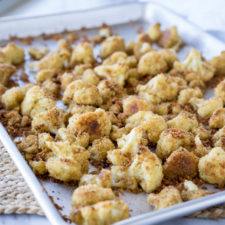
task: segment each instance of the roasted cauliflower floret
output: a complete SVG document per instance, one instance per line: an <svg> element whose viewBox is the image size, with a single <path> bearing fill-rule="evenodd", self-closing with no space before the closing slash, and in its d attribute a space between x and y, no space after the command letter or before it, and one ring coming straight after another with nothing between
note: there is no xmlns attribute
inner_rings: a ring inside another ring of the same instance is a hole
<svg viewBox="0 0 225 225"><path fill-rule="evenodd" d="M184 60L183 62L175 62L174 64L174 68L179 70L183 70L192 71L198 73L201 77L202 80L205 81L205 82L210 80L214 75L215 70L213 66L208 62L204 60L203 60L201 55L196 49L192 49L188 54Z"/></svg>
<svg viewBox="0 0 225 225"><path fill-rule="evenodd" d="M28 51L29 55L33 58L32 59L36 60L40 60L41 59L50 52L49 51L47 48L38 48L32 47L28 49Z"/></svg>
<svg viewBox="0 0 225 225"><path fill-rule="evenodd" d="M128 72L129 68L126 62L127 61L121 61L112 65L100 65L96 67L95 68L94 70L99 76L104 78L110 81L112 81L116 83L121 86L124 86L126 79L127 81L128 76Z"/></svg>
<svg viewBox="0 0 225 225"><path fill-rule="evenodd" d="M194 135L191 133L181 129L175 128L171 128L162 132L159 138L159 140L157 144L156 153L160 158L167 158L172 152L176 150L180 147L183 147L187 149L187 150L191 150L193 149L194 141Z"/></svg>
<svg viewBox="0 0 225 225"><path fill-rule="evenodd" d="M220 108L216 110L215 110L211 117L210 116L209 125L211 128L223 128L221 127L225 126L225 108Z"/></svg>
<svg viewBox="0 0 225 225"><path fill-rule="evenodd" d="M32 130L38 133L47 132L54 133L52 134L57 134L58 129L63 127L64 129L67 118L67 113L63 110L55 107L43 112L41 112L35 115L32 121Z"/></svg>
<svg viewBox="0 0 225 225"><path fill-rule="evenodd" d="M14 87L9 89L1 96L1 101L3 105L7 110L11 110L15 108L16 107L20 106L20 104L23 100L24 96L24 93L22 89L18 87Z"/></svg>
<svg viewBox="0 0 225 225"><path fill-rule="evenodd" d="M148 52L150 52L152 49L152 47L150 43L148 42L136 41L138 42L135 42L133 49L135 57L139 60L140 58Z"/></svg>
<svg viewBox="0 0 225 225"><path fill-rule="evenodd" d="M72 53L71 60L71 64L74 65L82 63L87 64L85 63L89 63L91 64L95 62L95 59L93 53L93 49L92 45L86 42L81 42L75 47Z"/></svg>
<svg viewBox="0 0 225 225"><path fill-rule="evenodd" d="M151 40L151 41L156 42L159 40L162 34L161 29L160 31L160 27L161 25L159 23L155 23L155 24L151 26L148 30L148 35Z"/></svg>
<svg viewBox="0 0 225 225"><path fill-rule="evenodd" d="M201 179L208 183L213 184L224 185L225 183L225 166L224 168L225 162L225 154L224 150L220 147L215 147L206 155L204 157L200 158L198 166L199 170L199 175Z"/></svg>
<svg viewBox="0 0 225 225"><path fill-rule="evenodd" d="M207 154L208 154L211 149L211 146L205 146L204 144L204 140L208 140L207 139L200 136L202 135L198 133L198 128L197 131L194 131L198 134L195 137L195 147L194 151L195 155L196 155L201 158L202 157Z"/></svg>
<svg viewBox="0 0 225 225"><path fill-rule="evenodd" d="M24 49L14 44L16 43L10 43L2 49L3 53L5 53L5 54L10 61L11 64L17 65L23 62L24 60Z"/></svg>
<svg viewBox="0 0 225 225"><path fill-rule="evenodd" d="M222 52L221 55L218 56L213 58L213 59L210 60L210 63L214 66L215 70L215 75L223 76L225 73L225 52Z"/></svg>
<svg viewBox="0 0 225 225"><path fill-rule="evenodd" d="M129 96L123 100L123 112L127 114L129 116L138 112L139 111L153 111L153 105L146 100L140 97L136 96Z"/></svg>
<svg viewBox="0 0 225 225"><path fill-rule="evenodd" d="M112 192L111 188L103 188L103 187L92 184L87 184L89 185L83 185L79 187L73 192L72 199L72 206L75 208L84 207L82 206L92 205L101 201L110 200L114 199L115 197L114 193Z"/></svg>
<svg viewBox="0 0 225 225"><path fill-rule="evenodd" d="M190 113L185 111L181 111L176 117L171 120L170 119L167 123L169 128L177 128L182 129L188 131L192 131L199 126L198 121L196 117L196 115Z"/></svg>
<svg viewBox="0 0 225 225"><path fill-rule="evenodd" d="M100 80L99 78L94 71L95 70L89 69L87 69L83 74L82 79L84 82L89 83L93 85L97 85L98 84Z"/></svg>
<svg viewBox="0 0 225 225"><path fill-rule="evenodd" d="M178 51L181 46L182 46L183 42L181 37L178 33L177 28L178 27L174 26L170 28L162 32L162 33L158 42L158 44L164 48L172 48L177 51Z"/></svg>
<svg viewBox="0 0 225 225"><path fill-rule="evenodd" d="M202 91L198 88L187 88L182 90L181 90L178 97L178 102L179 104L183 104L184 105L189 103L189 101L192 97L201 98L203 97L203 95Z"/></svg>
<svg viewBox="0 0 225 225"><path fill-rule="evenodd" d="M181 196L179 191L176 187L172 186L167 186L169 187L165 187L160 193L156 194L149 194L147 199L148 203L152 205L153 206L153 210L159 210L168 207L178 204L182 202Z"/></svg>
<svg viewBox="0 0 225 225"><path fill-rule="evenodd" d="M214 90L215 93L214 93L216 97L224 99L223 100L224 103L225 101L225 79L219 83Z"/></svg>
<svg viewBox="0 0 225 225"><path fill-rule="evenodd" d="M171 69L173 66L174 62L179 61L175 51L172 49L160 49L158 52L165 60L167 63L168 68Z"/></svg>
<svg viewBox="0 0 225 225"><path fill-rule="evenodd" d="M21 111L23 115L29 115L33 118L36 114L50 109L54 107L56 103L56 102L49 93L46 89L42 88L39 86L33 86L27 91L24 99L21 105Z"/></svg>
<svg viewBox="0 0 225 225"><path fill-rule="evenodd" d="M198 172L198 157L196 157L194 153L190 152L184 148L180 148L172 152L170 156L168 157L164 166L163 167L163 172L165 176L166 177L170 179L187 178L191 178L196 176Z"/></svg>
<svg viewBox="0 0 225 225"><path fill-rule="evenodd" d="M50 176L56 179L67 182L69 181L73 181L80 180L83 174L88 172L89 164L88 160L89 156L89 152L84 149L83 147L75 145L76 144L71 144L68 142L63 141L59 142L46 142L47 147L51 150L52 150L55 155L55 156L48 158L47 162L46 163L46 167L48 171Z"/></svg>
<svg viewBox="0 0 225 225"><path fill-rule="evenodd" d="M34 172L36 174L41 175L45 175L43 174L47 173L46 163L45 161L41 161L31 160L30 159L29 164Z"/></svg>
<svg viewBox="0 0 225 225"><path fill-rule="evenodd" d="M116 36L112 36L110 37L109 37L105 40L103 42L101 46L100 55L100 57L104 59L105 58L106 58L112 54L113 53L117 51L125 51L125 42L123 38Z"/></svg>
<svg viewBox="0 0 225 225"><path fill-rule="evenodd" d="M69 104L72 102L74 102L78 104L91 105L98 106L102 104L102 99L98 90L96 86L92 85L93 84L86 83L80 80L76 80L69 84L64 92L63 101L65 104Z"/></svg>
<svg viewBox="0 0 225 225"><path fill-rule="evenodd" d="M39 82L44 82L46 80L50 79L56 75L54 74L56 74L54 69L44 69L37 72L36 80Z"/></svg>
<svg viewBox="0 0 225 225"><path fill-rule="evenodd" d="M215 147L220 147L224 149L225 151L225 126L219 130L214 134L213 138L213 142Z"/></svg>
<svg viewBox="0 0 225 225"><path fill-rule="evenodd" d="M191 98L190 101L189 101L192 106L197 112L200 117L209 117L218 109L223 107L223 100L219 97L213 97L207 100L197 98L193 97L195 98Z"/></svg>
<svg viewBox="0 0 225 225"><path fill-rule="evenodd" d="M45 57L41 59L38 65L38 69L39 71L47 69L51 69L58 70L62 69L64 66L64 62L63 60L58 53L59 52L53 52L55 53L50 53L45 56Z"/></svg>
<svg viewBox="0 0 225 225"><path fill-rule="evenodd" d="M38 137L35 135L29 135L25 137L24 136L21 143L17 144L18 149L23 152L30 153L37 153L38 151L39 146L38 145Z"/></svg>
<svg viewBox="0 0 225 225"><path fill-rule="evenodd" d="M130 129L139 126L145 130L147 134L148 140L156 144L162 131L166 129L167 127L167 125L163 117L153 113L150 111L140 111L130 116L126 121L126 127Z"/></svg>
<svg viewBox="0 0 225 225"><path fill-rule="evenodd" d="M7 84L12 74L16 71L16 67L12 65L8 64L0 64L0 84L4 85L8 85Z"/></svg>
<svg viewBox="0 0 225 225"><path fill-rule="evenodd" d="M115 147L113 143L109 138L105 137L102 138L94 140L92 144L88 149L90 153L90 157L95 160L97 161L101 161L105 159L108 151L114 149Z"/></svg>
<svg viewBox="0 0 225 225"><path fill-rule="evenodd" d="M147 75L156 75L160 73L166 72L168 69L167 63L164 57L156 51L152 51L148 52L142 56L138 64L138 71L142 76Z"/></svg>
<svg viewBox="0 0 225 225"><path fill-rule="evenodd" d="M108 225L112 224L121 220L127 219L129 216L129 210L128 205L121 200L122 199L116 199L114 200L102 201L90 206L87 206L77 209L71 211L71 220L75 223L81 225L90 225L88 224L95 225L100 225L105 224L103 225Z"/></svg>
<svg viewBox="0 0 225 225"><path fill-rule="evenodd" d="M69 124L68 126L69 130L70 130L76 134L88 133L90 135L90 139L91 143L94 139L102 138L101 137L107 136L110 134L111 126L111 122L107 114L104 110L100 109L98 109L94 112L85 113L81 115L74 114L69 120Z"/></svg>
<svg viewBox="0 0 225 225"><path fill-rule="evenodd" d="M97 185L99 187L107 188L111 188L112 184L112 180L111 173L109 170L104 169L103 168L99 174L87 174L83 175L81 179L80 180L79 185L90 185L88 184Z"/></svg>
<svg viewBox="0 0 225 225"><path fill-rule="evenodd" d="M162 181L163 175L163 171L161 163L161 161L157 156L157 155L151 152L148 148L144 146L140 146L136 155L129 169L131 173L136 179L145 192L149 193L153 191L158 187L160 186Z"/></svg>
<svg viewBox="0 0 225 225"><path fill-rule="evenodd" d="M195 184L191 181L187 180L186 179L183 183L180 191L182 199L184 200L182 201L187 201L196 199L204 196L208 194L208 192L202 190Z"/></svg>
<svg viewBox="0 0 225 225"><path fill-rule="evenodd" d="M144 85L138 85L137 89L138 93L138 95L153 103L158 103L175 99L177 97L180 87L180 82L184 82L184 86L186 85L185 81L180 78L167 75L163 74L160 74L149 80L151 81Z"/></svg>

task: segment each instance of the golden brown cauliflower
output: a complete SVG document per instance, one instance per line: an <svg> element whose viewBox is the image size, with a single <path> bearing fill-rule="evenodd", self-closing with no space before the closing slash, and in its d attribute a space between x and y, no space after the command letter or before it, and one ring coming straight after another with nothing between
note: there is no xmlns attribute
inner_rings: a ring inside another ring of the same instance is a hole
<svg viewBox="0 0 225 225"><path fill-rule="evenodd" d="M29 164L34 172L36 174L41 175L45 175L43 174L47 173L46 163L45 161L41 161L31 160L30 159Z"/></svg>
<svg viewBox="0 0 225 225"><path fill-rule="evenodd" d="M123 112L125 113L129 116L138 112L139 111L153 111L153 105L146 100L140 97L136 96L129 96L123 100Z"/></svg>
<svg viewBox="0 0 225 225"><path fill-rule="evenodd" d="M168 127L171 128L177 128L182 129L188 131L192 131L199 126L197 118L195 114L190 113L186 111L181 111L177 116L167 122Z"/></svg>
<svg viewBox="0 0 225 225"><path fill-rule="evenodd" d="M182 202L181 196L179 191L176 187L172 186L168 186L163 189L157 194L149 194L147 199L148 203L152 205L153 206L153 210L159 210L168 207L178 204Z"/></svg>
<svg viewBox="0 0 225 225"><path fill-rule="evenodd" d="M150 52L152 49L152 47L150 43L148 42L146 42L138 41L134 43L133 51L136 58L138 60L144 55L148 52Z"/></svg>
<svg viewBox="0 0 225 225"><path fill-rule="evenodd" d="M158 52L165 60L167 63L168 68L171 69L173 66L174 62L179 61L175 51L172 49L160 49Z"/></svg>
<svg viewBox="0 0 225 225"><path fill-rule="evenodd" d="M24 96L24 93L22 89L18 87L14 87L9 89L1 96L1 101L3 105L7 110L11 110L15 108L16 107L20 106L20 104L23 100Z"/></svg>
<svg viewBox="0 0 225 225"><path fill-rule="evenodd" d="M225 53L224 51L221 53L222 54L218 56L211 59L210 62L214 67L215 69L215 75L223 76L225 73Z"/></svg>
<svg viewBox="0 0 225 225"><path fill-rule="evenodd" d="M175 128L171 128L162 132L159 138L159 140L157 144L156 153L159 157L163 159L168 157L172 152L176 150L180 147L183 147L187 149L188 150L192 150L194 146L194 135L191 133L181 129Z"/></svg>
<svg viewBox="0 0 225 225"><path fill-rule="evenodd" d="M56 75L54 74L56 74L54 69L44 69L37 72L36 80L39 82L44 82L46 80L50 79Z"/></svg>
<svg viewBox="0 0 225 225"><path fill-rule="evenodd" d="M55 107L43 112L41 112L35 115L32 121L32 130L38 133L47 132L54 133L52 134L57 134L59 128L64 128L68 116L66 112L59 108Z"/></svg>
<svg viewBox="0 0 225 225"><path fill-rule="evenodd" d="M16 67L12 65L8 64L7 64L3 63L5 64L0 64L0 84L4 85L8 85L7 84L12 74L16 71Z"/></svg>
<svg viewBox="0 0 225 225"><path fill-rule="evenodd" d="M99 78L94 71L95 70L89 69L87 69L83 74L82 79L84 82L89 83L93 85L98 85L98 84L100 80Z"/></svg>
<svg viewBox="0 0 225 225"><path fill-rule="evenodd" d="M111 122L107 114L104 110L98 108L95 112L91 112L85 113L81 115L74 114L69 120L69 124L68 126L69 130L70 130L76 134L88 133L90 135L90 139L91 143L94 139L102 138L101 137L107 136L110 134L111 126Z"/></svg>
<svg viewBox="0 0 225 225"><path fill-rule="evenodd" d="M88 157L89 159L89 152L84 148L80 146L73 144L68 143L70 142L64 141L57 142L51 141L47 141L46 144L49 149L53 151L54 155L48 159L46 163L46 167L48 171L50 176L56 179L67 182L69 181L73 181L80 180L83 174L88 172L89 166Z"/></svg>
<svg viewBox="0 0 225 225"><path fill-rule="evenodd" d="M181 36L178 33L177 28L178 27L174 26L170 28L162 32L162 33L158 42L159 45L164 48L172 48L177 51L179 50L183 43Z"/></svg>
<svg viewBox="0 0 225 225"><path fill-rule="evenodd" d="M198 167L199 169L199 175L201 179L208 183L213 184L224 185L225 183L225 169L224 164L225 166L225 154L224 150L220 147L215 147L206 155L204 157L200 158Z"/></svg>
<svg viewBox="0 0 225 225"><path fill-rule="evenodd" d="M138 85L137 89L138 93L138 95L155 104L165 101L167 101L172 100L176 98L181 87L180 83L182 83L182 86L186 87L186 82L182 79L177 77L173 77L165 74L160 74L149 80L151 81L144 85Z"/></svg>
<svg viewBox="0 0 225 225"><path fill-rule="evenodd" d="M175 69L183 71L184 70L191 71L195 72L200 75L202 80L205 81L209 81L214 75L215 70L213 66L208 62L204 60L203 60L201 55L196 49L192 49L188 54L184 60L183 62L176 62L174 63L174 67Z"/></svg>
<svg viewBox="0 0 225 225"><path fill-rule="evenodd" d="M215 94L215 96L223 99L223 102L225 102L225 79L223 80L218 84L214 90Z"/></svg>
<svg viewBox="0 0 225 225"><path fill-rule="evenodd" d="M213 142L215 147L220 147L224 149L225 151L225 125L224 127L220 129L214 134L213 138Z"/></svg>
<svg viewBox="0 0 225 225"><path fill-rule="evenodd" d="M104 138L96 139L94 140L92 144L93 145L89 147L88 150L90 153L90 158L95 160L97 161L101 161L105 159L108 151L114 149L115 147L112 141L107 137L102 137Z"/></svg>
<svg viewBox="0 0 225 225"><path fill-rule="evenodd" d="M130 216L129 213L129 209L127 204L120 199L114 199L116 200L101 201L95 204L90 206L86 206L81 208L72 210L70 216L71 214L71 220L75 223L81 225L100 225L104 224L105 225L109 225L122 220L126 219Z"/></svg>
<svg viewBox="0 0 225 225"><path fill-rule="evenodd" d="M207 140L207 138L201 137L201 133L197 132L200 130L198 129L197 128L195 132L198 134L195 136L195 147L194 151L195 155L196 155L201 158L202 157L207 154L208 154L211 149L211 146L205 146L204 144L204 140Z"/></svg>
<svg viewBox="0 0 225 225"><path fill-rule="evenodd" d="M190 152L184 148L180 148L172 152L170 156L168 157L164 166L163 165L163 170L164 176L170 179L187 178L191 178L196 176L198 172L198 159L193 152Z"/></svg>
<svg viewBox="0 0 225 225"><path fill-rule="evenodd" d="M112 36L108 37L106 40L105 39L101 45L100 56L100 57L104 59L105 58L106 58L112 54L113 53L117 51L125 51L125 42L123 38L116 36Z"/></svg>
<svg viewBox="0 0 225 225"><path fill-rule="evenodd" d="M104 169L102 169L99 174L87 174L83 175L81 179L80 178L79 186L84 185L90 185L88 184L97 185L99 187L107 188L111 188L112 184L112 182L111 171Z"/></svg>
<svg viewBox="0 0 225 225"><path fill-rule="evenodd" d="M50 53L45 56L45 57L41 59L38 65L38 69L39 71L47 69L59 70L63 68L64 66L64 62L62 58L60 56L58 52L53 52L55 53Z"/></svg>
<svg viewBox="0 0 225 225"><path fill-rule="evenodd" d="M72 102L74 102L78 104L91 105L98 106L102 104L102 99L96 86L92 85L93 84L86 83L81 80L76 80L69 84L64 92L63 101L65 104L69 104Z"/></svg>
<svg viewBox="0 0 225 225"><path fill-rule="evenodd" d="M33 86L27 91L24 99L21 105L21 111L23 115L29 115L33 118L36 114L50 109L54 107L56 103L56 102L49 93L46 89L42 88L39 86Z"/></svg>
<svg viewBox="0 0 225 225"><path fill-rule="evenodd" d="M91 64L95 62L95 59L93 53L93 49L92 45L86 42L81 42L75 47L72 53L71 60L71 64L74 65L84 63L84 64L89 63Z"/></svg>
<svg viewBox="0 0 225 225"><path fill-rule="evenodd" d="M127 62L124 60L117 63L110 65L100 65L95 67L94 71L95 71L97 75L110 81L114 81L116 83L121 86L124 86L126 79L127 81L128 76L128 72L129 68Z"/></svg>
<svg viewBox="0 0 225 225"><path fill-rule="evenodd" d="M211 116L216 110L223 107L223 102L222 98L218 97L211 97L211 98L206 100L198 98L192 97L189 102L195 110L197 110L198 115L203 118L203 117L207 117L207 118Z"/></svg>
<svg viewBox="0 0 225 225"><path fill-rule="evenodd" d="M166 72L168 69L167 63L164 57L156 51L152 51L148 52L142 56L138 64L138 71L142 76L147 75L156 75L160 73Z"/></svg>
<svg viewBox="0 0 225 225"><path fill-rule="evenodd" d="M181 192L181 196L183 200L183 201L187 201L196 199L204 196L208 194L208 192L206 191L201 190L198 186L191 181L189 180L185 180L182 185L180 192Z"/></svg>
<svg viewBox="0 0 225 225"><path fill-rule="evenodd" d="M209 125L211 128L223 128L221 127L225 126L225 108L220 108L216 110L215 110L211 117L210 116Z"/></svg>
<svg viewBox="0 0 225 225"><path fill-rule="evenodd" d="M5 54L9 60L11 64L17 65L23 62L24 60L24 49L14 44L16 43L9 43L8 45L3 48L2 49L3 53L5 53Z"/></svg>
<svg viewBox="0 0 225 225"><path fill-rule="evenodd" d="M47 48L38 48L32 47L28 49L28 51L29 55L33 58L32 59L36 60L40 60L41 59L50 52L49 51Z"/></svg>
<svg viewBox="0 0 225 225"><path fill-rule="evenodd" d="M181 104L188 104L190 99L193 97L200 98L204 97L203 96L203 95L202 91L198 88L188 88L181 90L178 97L178 103Z"/></svg>
<svg viewBox="0 0 225 225"><path fill-rule="evenodd" d="M38 151L38 136L34 135L29 135L25 137L24 136L21 143L17 144L18 149L23 152L30 153L37 153Z"/></svg>
<svg viewBox="0 0 225 225"><path fill-rule="evenodd" d="M126 128L131 129L138 126L142 128L146 131L149 141L154 142L152 143L157 143L157 142L162 131L166 129L167 127L167 125L163 117L153 113L150 111L140 111L130 116L126 121Z"/></svg>
<svg viewBox="0 0 225 225"><path fill-rule="evenodd" d="M155 24L151 26L148 30L148 35L151 41L156 42L159 40L162 34L161 29L160 31L160 26L162 26L158 23L155 23Z"/></svg>

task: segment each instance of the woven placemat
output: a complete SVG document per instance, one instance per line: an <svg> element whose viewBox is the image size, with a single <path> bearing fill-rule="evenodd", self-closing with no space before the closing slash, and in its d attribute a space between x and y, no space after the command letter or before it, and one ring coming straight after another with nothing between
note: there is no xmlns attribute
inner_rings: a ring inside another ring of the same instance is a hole
<svg viewBox="0 0 225 225"><path fill-rule="evenodd" d="M44 215L44 214L34 197L32 193L24 180L21 174L15 166L6 150L3 146L1 142L0 143L0 201L0 214L9 214L13 213L22 214L35 214ZM190 217L206 218L215 219L225 217L225 204L224 204L213 207L209 208L209 209L197 212L189 216Z"/></svg>

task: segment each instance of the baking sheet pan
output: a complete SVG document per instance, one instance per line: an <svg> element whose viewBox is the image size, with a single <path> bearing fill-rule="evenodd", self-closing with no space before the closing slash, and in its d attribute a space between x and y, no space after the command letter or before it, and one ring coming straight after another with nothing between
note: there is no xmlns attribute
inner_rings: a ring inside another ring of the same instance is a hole
<svg viewBox="0 0 225 225"><path fill-rule="evenodd" d="M160 22L163 29L176 25L186 45L178 55L181 60L192 46L198 49L203 55L207 59L219 54L225 47L224 43L205 33L198 28L180 18L175 14L164 8L153 3L141 3L135 2L94 9L60 14L48 15L40 17L24 18L15 21L15 18L0 20L0 43L5 43L10 36L15 35L20 37L24 37L30 35L39 35L43 33L49 33L60 32L64 30L77 30L84 27L93 29L82 31L89 36L96 35L98 30L93 28L100 26L104 23L113 26L113 31L125 38L127 42L136 38L138 29L143 28L144 31L152 24L156 22ZM67 224L61 217L54 205L49 198L48 195L52 197L55 203L62 207L61 214L68 216L71 208L71 194L74 188L64 185L43 180L38 180L10 138L2 125L0 125L0 139L6 148L27 182L40 204L46 215L52 224ZM146 201L146 194L131 194L126 193L119 196L130 205L132 218L122 221L116 224L153 224L174 218L180 216L186 215L201 209L224 202L225 200L225 190L218 193L195 200L187 202L155 212L151 212L151 208ZM29 74L29 79L34 81L36 75L26 67L25 73ZM39 46L43 45L43 41L38 38L33 41L34 46ZM47 44L50 49L56 48L56 42L51 41L47 41ZM25 49L30 46L22 45ZM96 55L99 49L95 49ZM131 20L136 22L130 23Z"/></svg>

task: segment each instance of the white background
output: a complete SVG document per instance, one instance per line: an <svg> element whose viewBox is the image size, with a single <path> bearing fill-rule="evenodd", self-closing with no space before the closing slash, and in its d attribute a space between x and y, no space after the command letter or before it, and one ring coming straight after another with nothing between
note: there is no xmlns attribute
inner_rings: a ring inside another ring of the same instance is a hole
<svg viewBox="0 0 225 225"><path fill-rule="evenodd" d="M225 41L225 1L221 0L192 0L186 1L172 0L168 1L164 0L155 0L160 4L176 12L186 19L197 25L206 31L220 39ZM117 0L50 0L0 0L0 16L30 16L53 13L54 12L58 12L83 9L95 7L101 5L106 5L112 3L121 2ZM51 225L46 218L42 216L32 215L0 215L0 225L6 224L7 225ZM225 219L215 220L196 219L182 218L178 219L161 224L162 225L194 225L192 224L198 225L202 224L207 225L220 225L225 224Z"/></svg>

